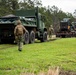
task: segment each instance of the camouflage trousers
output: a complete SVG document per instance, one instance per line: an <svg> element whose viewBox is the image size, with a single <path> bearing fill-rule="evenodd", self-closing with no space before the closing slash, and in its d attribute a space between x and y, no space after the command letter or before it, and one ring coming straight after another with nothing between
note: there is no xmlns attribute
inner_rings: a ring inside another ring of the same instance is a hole
<svg viewBox="0 0 76 75"><path fill-rule="evenodd" d="M49 38L53 37L52 36L52 34L50 30L49 32Z"/></svg>
<svg viewBox="0 0 76 75"><path fill-rule="evenodd" d="M23 46L23 35L20 35L16 36L16 41L18 46L18 50L21 51Z"/></svg>

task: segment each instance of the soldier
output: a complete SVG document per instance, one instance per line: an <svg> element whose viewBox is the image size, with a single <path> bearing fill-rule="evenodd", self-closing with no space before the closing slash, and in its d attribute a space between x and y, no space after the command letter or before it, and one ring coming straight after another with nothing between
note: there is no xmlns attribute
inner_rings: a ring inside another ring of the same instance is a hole
<svg viewBox="0 0 76 75"><path fill-rule="evenodd" d="M49 37L53 37L52 36L54 30L52 26L53 25L50 25L49 30Z"/></svg>
<svg viewBox="0 0 76 75"><path fill-rule="evenodd" d="M18 50L21 51L22 51L23 41L23 36L26 31L27 31L23 25L22 25L20 20L18 20L17 23L17 25L14 30L15 39L18 45Z"/></svg>

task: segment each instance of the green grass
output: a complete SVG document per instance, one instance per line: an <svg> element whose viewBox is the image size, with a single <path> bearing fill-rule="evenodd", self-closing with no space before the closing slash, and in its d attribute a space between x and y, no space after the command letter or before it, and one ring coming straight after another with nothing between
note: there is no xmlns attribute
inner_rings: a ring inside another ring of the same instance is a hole
<svg viewBox="0 0 76 75"><path fill-rule="evenodd" d="M20 73L25 72L31 72L33 71L37 73L38 72L41 70L45 70L45 71L47 70L49 66L59 66L60 68L65 70L76 71L76 38L63 38L65 39L60 39L53 41L46 42L42 43L37 42L37 43L25 45L23 46L23 50L24 51L20 52L17 50L17 46L10 47L11 45L3 44L5 45L0 45L0 50L1 48L0 52L0 75L20 75ZM9 46L9 48L6 48L6 49L3 47L6 47ZM3 48L5 49L1 49Z"/></svg>

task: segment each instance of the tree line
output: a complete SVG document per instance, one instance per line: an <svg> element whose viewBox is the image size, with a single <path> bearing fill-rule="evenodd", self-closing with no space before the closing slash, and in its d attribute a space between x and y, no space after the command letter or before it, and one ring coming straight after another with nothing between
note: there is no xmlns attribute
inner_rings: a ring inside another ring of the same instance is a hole
<svg viewBox="0 0 76 75"><path fill-rule="evenodd" d="M39 10L42 15L44 19L43 21L45 22L46 27L48 27L52 24L54 28L55 28L58 29L56 28L60 25L58 25L61 20L66 17L67 18L71 18L72 22L74 19L74 18L72 14L68 12L68 13L63 12L63 11L56 6L54 4L52 7L48 6L49 7L43 7L42 4L41 0L0 0L0 17L10 14L14 14L15 11L19 9L32 9L38 6L39 8Z"/></svg>

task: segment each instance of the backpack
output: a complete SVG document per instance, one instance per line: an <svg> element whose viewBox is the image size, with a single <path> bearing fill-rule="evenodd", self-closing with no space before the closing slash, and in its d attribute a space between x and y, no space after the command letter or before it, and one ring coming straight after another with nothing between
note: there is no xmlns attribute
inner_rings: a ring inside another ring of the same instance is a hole
<svg viewBox="0 0 76 75"><path fill-rule="evenodd" d="M18 26L17 29L17 34L19 35L23 35L23 30L22 26Z"/></svg>

